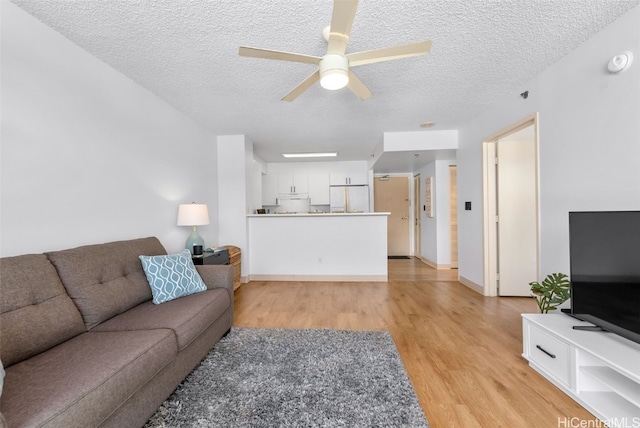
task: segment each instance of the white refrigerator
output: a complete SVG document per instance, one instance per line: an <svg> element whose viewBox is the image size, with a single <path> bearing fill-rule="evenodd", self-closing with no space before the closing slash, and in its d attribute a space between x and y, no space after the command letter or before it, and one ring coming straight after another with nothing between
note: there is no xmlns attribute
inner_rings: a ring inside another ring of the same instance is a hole
<svg viewBox="0 0 640 428"><path fill-rule="evenodd" d="M355 213L370 212L369 201L369 185L347 185L343 186L330 186L330 212L334 213Z"/></svg>

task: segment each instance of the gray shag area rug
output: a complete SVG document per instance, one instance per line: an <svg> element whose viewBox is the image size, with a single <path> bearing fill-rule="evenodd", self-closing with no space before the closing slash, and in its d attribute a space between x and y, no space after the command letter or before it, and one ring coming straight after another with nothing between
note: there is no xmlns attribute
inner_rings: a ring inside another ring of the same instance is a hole
<svg viewBox="0 0 640 428"><path fill-rule="evenodd" d="M149 428L173 427L424 427L428 425L390 334L386 332L372 331L312 330L233 328L230 334L220 340L203 361L162 405L144 427Z"/></svg>

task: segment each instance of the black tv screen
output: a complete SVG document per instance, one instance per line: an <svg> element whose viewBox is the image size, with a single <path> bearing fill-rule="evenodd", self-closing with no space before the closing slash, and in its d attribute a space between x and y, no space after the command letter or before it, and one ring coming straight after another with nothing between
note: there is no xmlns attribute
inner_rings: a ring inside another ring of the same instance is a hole
<svg viewBox="0 0 640 428"><path fill-rule="evenodd" d="M571 313L578 318L590 322L603 329L640 343L640 211L611 211L607 212L569 212L571 301Z"/></svg>

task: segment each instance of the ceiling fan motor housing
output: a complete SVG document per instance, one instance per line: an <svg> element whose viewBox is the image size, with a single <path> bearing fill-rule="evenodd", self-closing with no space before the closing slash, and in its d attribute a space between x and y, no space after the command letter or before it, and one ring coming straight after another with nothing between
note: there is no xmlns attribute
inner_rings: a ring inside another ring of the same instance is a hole
<svg viewBox="0 0 640 428"><path fill-rule="evenodd" d="M331 90L336 90L345 87L349 82L348 70L349 66L348 60L345 56L338 54L327 54L319 61L320 83L323 88Z"/></svg>
<svg viewBox="0 0 640 428"><path fill-rule="evenodd" d="M333 0L333 8L330 25L324 28L322 32L323 37L327 44L326 54L322 57L313 55L307 55L281 51L241 46L239 50L239 55L259 58L295 62L318 65L319 69L315 71L281 99L290 102L319 81L322 87L329 90L337 90L346 87L362 101L372 98L373 94L366 86L349 68L358 66L404 58L408 58L429 53L431 46L431 40L392 47L352 53L346 55L346 49L359 0Z"/></svg>

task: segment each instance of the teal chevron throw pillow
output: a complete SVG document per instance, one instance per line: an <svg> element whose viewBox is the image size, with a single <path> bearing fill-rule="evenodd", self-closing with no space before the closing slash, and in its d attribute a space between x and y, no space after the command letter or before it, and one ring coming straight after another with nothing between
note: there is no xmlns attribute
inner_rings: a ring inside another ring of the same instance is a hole
<svg viewBox="0 0 640 428"><path fill-rule="evenodd" d="M206 290L207 288L197 271L192 261L190 251L185 249L181 253L169 255L155 256L139 256L146 276L151 288L154 304L160 304L178 298Z"/></svg>

